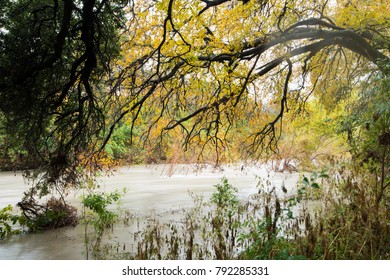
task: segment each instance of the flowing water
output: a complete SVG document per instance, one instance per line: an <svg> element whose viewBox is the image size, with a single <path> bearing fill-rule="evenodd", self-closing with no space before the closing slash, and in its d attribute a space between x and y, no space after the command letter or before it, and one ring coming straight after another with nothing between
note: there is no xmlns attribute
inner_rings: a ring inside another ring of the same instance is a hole
<svg viewBox="0 0 390 280"><path fill-rule="evenodd" d="M127 190L120 203L120 208L135 215L147 215L152 214L166 217L178 210L194 206L190 193L201 194L207 199L214 191L213 185L218 184L224 175L234 187L238 188L240 197L244 199L257 191L258 178L268 178L278 190L284 184L287 189L294 187L299 174L286 174L270 172L265 166L257 167L226 166L221 170L215 170L209 167L201 169L188 165L177 165L173 167L166 165L158 165L154 166L138 166L122 167L111 176L99 179L102 191ZM14 260L19 259L38 259L42 260L55 259L69 259L74 260L86 258L84 251L84 225L79 225L74 228L64 228L37 233L14 236L5 240L0 240L0 259ZM16 203L20 201L24 191L30 186L25 182L21 174L13 172L0 172L0 209L10 204L15 208ZM83 194L82 191L75 191L66 198L69 203L80 208L80 198ZM129 228L123 227L118 231L111 237L119 242L129 236Z"/></svg>

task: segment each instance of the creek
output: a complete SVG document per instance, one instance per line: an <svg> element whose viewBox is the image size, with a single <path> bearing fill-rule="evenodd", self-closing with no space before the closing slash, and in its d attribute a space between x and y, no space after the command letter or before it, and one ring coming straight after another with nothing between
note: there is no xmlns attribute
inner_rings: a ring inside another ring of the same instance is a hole
<svg viewBox="0 0 390 280"><path fill-rule="evenodd" d="M99 182L101 191L109 192L126 188L126 192L120 203L120 209L135 216L140 215L146 216L151 214L166 218L181 209L194 206L190 193L201 195L208 199L214 191L214 185L218 184L224 175L231 184L238 189L238 195L241 199L245 199L250 195L257 192L258 178L268 178L279 192L283 183L288 190L294 188L299 177L298 173L279 173L273 172L264 165L249 167L238 165L225 166L221 169L216 170L208 166L200 168L190 165L154 165L150 166L129 166L120 168L110 176L100 178ZM5 240L0 240L0 259L7 260L17 260L21 259L36 260L47 260L51 259L62 260L72 260L85 259L84 248L84 226L80 224L75 227L63 228L36 233L29 233L11 237ZM16 205L22 197L24 192L30 187L19 172L0 172L0 209L10 204L16 209ZM123 226L110 237L118 242L125 242L129 235L130 229ZM80 198L83 194L82 189L71 193L66 198L68 203L80 209Z"/></svg>

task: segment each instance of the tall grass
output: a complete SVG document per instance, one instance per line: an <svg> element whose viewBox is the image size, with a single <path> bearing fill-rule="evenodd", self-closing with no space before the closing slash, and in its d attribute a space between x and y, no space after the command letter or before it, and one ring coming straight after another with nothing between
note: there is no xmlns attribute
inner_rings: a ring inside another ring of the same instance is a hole
<svg viewBox="0 0 390 280"><path fill-rule="evenodd" d="M275 186L268 180L259 180L256 193L244 201L238 199L237 190L224 178L215 186L215 191L208 201L202 196L190 194L195 207L170 214L171 219L165 219L160 216L134 217L128 214L123 219L127 227L132 229L128 241L122 244L108 243L103 247L105 254L98 254L102 258L139 259L312 259L390 259L390 235L389 190L384 190L378 202L378 194L375 188L377 177L369 172L363 172L367 167L340 166L327 172L314 173L309 176L302 176L294 192L288 192L280 186Z"/></svg>

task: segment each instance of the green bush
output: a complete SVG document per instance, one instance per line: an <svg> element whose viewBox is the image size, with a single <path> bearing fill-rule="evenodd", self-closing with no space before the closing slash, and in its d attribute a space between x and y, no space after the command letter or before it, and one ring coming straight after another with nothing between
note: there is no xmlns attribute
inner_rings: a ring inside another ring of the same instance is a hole
<svg viewBox="0 0 390 280"><path fill-rule="evenodd" d="M18 234L22 233L20 229L15 229L14 226L19 223L20 217L21 216L11 214L12 210L12 206L11 205L7 205L7 206L0 210L0 239L4 239L12 235Z"/></svg>

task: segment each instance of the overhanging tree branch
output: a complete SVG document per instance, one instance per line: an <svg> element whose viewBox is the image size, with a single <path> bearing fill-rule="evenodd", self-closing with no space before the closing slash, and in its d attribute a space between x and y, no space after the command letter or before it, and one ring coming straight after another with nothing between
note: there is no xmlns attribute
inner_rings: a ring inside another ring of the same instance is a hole
<svg viewBox="0 0 390 280"><path fill-rule="evenodd" d="M128 56L134 59L116 64L120 56L120 44L125 44L120 36L125 20L123 6L126 1L65 0L53 2L51 9L47 4L37 7L35 1L26 1L26 12L21 12L20 23L8 18L13 25L9 34L1 34L0 70L4 73L0 79L0 108L10 120L22 127L26 144L42 158L48 158L46 169L65 155L64 163L70 163L74 167L81 162L80 154L91 155L97 151L102 152L117 127L126 116L132 114L132 128L145 109L154 108L159 117L149 123L158 126L158 121L164 119L166 132L182 127L187 142L196 137L208 136L205 142L221 143L221 135L227 135L225 124L229 130L235 120L234 115L255 97L250 88L260 87L266 76L284 75L279 84L281 92L271 92L278 97L278 112L274 112L272 120L257 132L255 142L261 147L266 138L272 143L278 139L277 127L287 107L289 81L309 75L310 63L321 57L337 65L350 54L339 55L347 50L371 62L369 66L377 65L378 69L388 75L389 68L382 65L389 62L388 52L373 45L374 36L366 31L353 30L338 26L324 15L326 9L317 5L303 9L292 9L285 0L282 8L271 1L253 1L243 8L236 1L222 0L205 0L194 10L187 1L182 8L179 1L170 0L162 5L143 5L140 0L140 14L149 12L153 15L156 33L150 32L146 18L135 19L130 36L143 36L144 43L132 37L134 44L126 47L137 49ZM225 21L223 26L216 20L220 11L232 12L237 24L242 24L244 28L240 29L233 25L228 28L230 18ZM213 33L205 47L203 38L194 38L194 34L205 35L205 31ZM147 35L137 33L137 20L144 21L141 30ZM128 12L137 16L134 2ZM297 18L304 19L285 27L286 23ZM249 13L237 18L234 10ZM18 7L19 1L11 1L6 5ZM213 10L212 18L205 18L205 12ZM264 17L265 24L255 17ZM63 169L64 173L69 166L62 164ZM30 20L36 21L31 26L27 24ZM231 35L229 28L238 33ZM178 102L169 102L175 97ZM245 24L249 20L254 25ZM314 18L318 13L320 18Z"/></svg>

